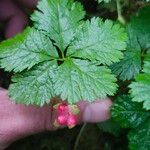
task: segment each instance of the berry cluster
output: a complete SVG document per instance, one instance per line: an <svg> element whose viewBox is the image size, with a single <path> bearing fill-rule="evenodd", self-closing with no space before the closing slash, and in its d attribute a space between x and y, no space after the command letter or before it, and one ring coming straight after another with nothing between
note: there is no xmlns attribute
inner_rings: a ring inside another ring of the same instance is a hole
<svg viewBox="0 0 150 150"><path fill-rule="evenodd" d="M56 114L57 114L55 122L54 121L54 126L58 127L63 126L68 126L68 128L73 128L78 122L78 116L80 111L77 105L70 105L66 103L58 103L58 104L54 106L55 111L56 109Z"/></svg>

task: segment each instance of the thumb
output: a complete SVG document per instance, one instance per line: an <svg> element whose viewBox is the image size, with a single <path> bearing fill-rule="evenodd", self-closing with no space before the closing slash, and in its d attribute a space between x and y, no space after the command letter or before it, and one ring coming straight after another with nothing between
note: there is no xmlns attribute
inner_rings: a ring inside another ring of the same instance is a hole
<svg viewBox="0 0 150 150"><path fill-rule="evenodd" d="M110 118L110 108L112 104L112 103L110 99L106 99L104 100L96 100L95 102L91 103L89 103L85 101L80 102L77 104L80 110L81 110L81 114L80 121L83 122L90 122L88 123L92 122L90 123L95 122L101 122L106 120Z"/></svg>

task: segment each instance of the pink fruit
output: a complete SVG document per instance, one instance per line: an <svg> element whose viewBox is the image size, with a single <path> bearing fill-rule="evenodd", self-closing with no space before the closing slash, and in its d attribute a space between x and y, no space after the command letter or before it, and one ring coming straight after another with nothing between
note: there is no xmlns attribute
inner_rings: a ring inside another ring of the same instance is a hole
<svg viewBox="0 0 150 150"><path fill-rule="evenodd" d="M77 116L75 115L71 115L73 114L69 115L67 122L67 125L70 126L75 126L77 123Z"/></svg>
<svg viewBox="0 0 150 150"><path fill-rule="evenodd" d="M61 115L57 117L57 120L58 124L62 125L66 125L67 121L67 117L63 115Z"/></svg>
<svg viewBox="0 0 150 150"><path fill-rule="evenodd" d="M58 106L58 111L61 112L69 110L68 109L68 105L65 103L61 104Z"/></svg>
<svg viewBox="0 0 150 150"><path fill-rule="evenodd" d="M54 107L56 110L57 115L54 125L58 127L62 125L65 126L65 125L69 127L70 128L74 127L77 124L78 120L79 109L78 109L77 105L69 105L66 103L61 103L54 106Z"/></svg>

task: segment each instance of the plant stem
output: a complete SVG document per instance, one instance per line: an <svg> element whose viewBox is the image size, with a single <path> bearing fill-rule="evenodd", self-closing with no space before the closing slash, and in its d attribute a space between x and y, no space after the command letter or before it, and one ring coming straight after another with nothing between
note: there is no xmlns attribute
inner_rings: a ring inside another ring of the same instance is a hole
<svg viewBox="0 0 150 150"><path fill-rule="evenodd" d="M88 123L84 123L81 128L79 133L76 139L75 144L73 150L77 150L78 145L82 134L87 124Z"/></svg>
<svg viewBox="0 0 150 150"><path fill-rule="evenodd" d="M117 7L118 19L119 22L124 25L126 24L126 20L125 19L122 15L122 7L120 1L121 0L116 0Z"/></svg>

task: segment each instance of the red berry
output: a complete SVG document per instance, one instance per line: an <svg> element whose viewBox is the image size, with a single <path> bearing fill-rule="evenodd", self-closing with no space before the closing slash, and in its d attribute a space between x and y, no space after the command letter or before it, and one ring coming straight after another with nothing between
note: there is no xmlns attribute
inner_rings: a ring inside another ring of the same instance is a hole
<svg viewBox="0 0 150 150"><path fill-rule="evenodd" d="M67 121L67 117L63 115L59 115L61 116L58 116L57 120L58 124L62 125L66 125Z"/></svg>
<svg viewBox="0 0 150 150"><path fill-rule="evenodd" d="M70 114L67 121L67 125L69 126L73 126L77 124L77 116L75 115Z"/></svg>
<svg viewBox="0 0 150 150"><path fill-rule="evenodd" d="M68 105L65 103L61 104L58 106L58 112L60 113L66 111L68 111Z"/></svg>
<svg viewBox="0 0 150 150"><path fill-rule="evenodd" d="M78 115L79 111L77 105L75 108L75 105L69 105L66 103L63 103L55 105L55 107L57 114L57 119L56 119L54 124L56 125L54 126L61 126L59 125L68 126L70 128L74 127L77 123L78 119Z"/></svg>

